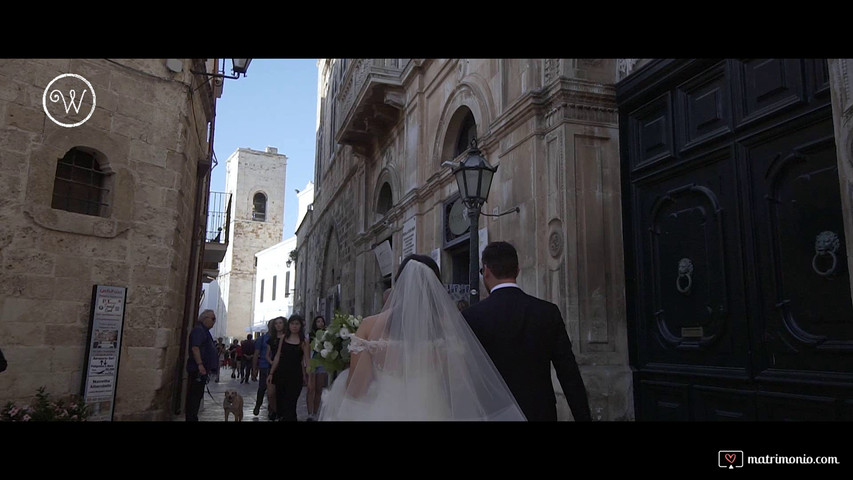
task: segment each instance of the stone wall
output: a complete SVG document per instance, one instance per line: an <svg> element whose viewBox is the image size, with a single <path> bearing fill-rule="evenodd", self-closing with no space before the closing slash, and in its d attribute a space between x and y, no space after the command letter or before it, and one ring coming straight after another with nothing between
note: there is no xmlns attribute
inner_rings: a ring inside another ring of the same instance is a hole
<svg viewBox="0 0 853 480"><path fill-rule="evenodd" d="M84 370L92 285L101 284L124 286L128 289L114 416L115 420L152 420L168 418L179 353L191 249L198 161L207 157L206 130L208 117L201 97L207 90L195 89L188 59L181 72L168 71L163 60L2 59L0 65L0 180L4 194L0 200L0 343L10 368L0 376L0 401L30 402L37 388L43 385L52 396L80 393ZM71 148L80 146L96 150L107 160L111 187L109 215L97 217L50 208L57 161ZM87 123L66 129L49 120L42 109L43 90L59 74L72 72L87 78L97 93L97 106Z"/></svg>

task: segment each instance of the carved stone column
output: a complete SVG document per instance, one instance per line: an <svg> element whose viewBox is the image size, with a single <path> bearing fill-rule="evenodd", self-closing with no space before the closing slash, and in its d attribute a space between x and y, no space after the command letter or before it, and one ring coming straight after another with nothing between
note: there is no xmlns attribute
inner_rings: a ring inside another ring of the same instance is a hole
<svg viewBox="0 0 853 480"><path fill-rule="evenodd" d="M853 120L853 79L850 74L853 69L853 59L830 59L829 63L833 118L837 152L838 172L841 190L842 212L844 219L845 236L848 240L846 246L847 251L848 271L853 272L853 242L848 241L853 237Z"/></svg>

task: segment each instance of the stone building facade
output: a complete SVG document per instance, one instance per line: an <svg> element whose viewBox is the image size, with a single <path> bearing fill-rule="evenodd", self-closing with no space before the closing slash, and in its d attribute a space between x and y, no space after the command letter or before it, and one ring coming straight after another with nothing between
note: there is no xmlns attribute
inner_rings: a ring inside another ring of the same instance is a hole
<svg viewBox="0 0 853 480"><path fill-rule="evenodd" d="M38 387L44 386L53 399L80 393L85 369L93 285L123 286L128 290L115 390L114 420L166 420L181 403L186 334L195 320L201 283L199 278L211 154L208 138L213 132L217 83L190 71L215 71L214 63L196 59L1 59L0 64L0 176L3 194L0 203L0 344L10 366L0 377L0 402L30 403ZM69 72L85 78L97 97L78 96L78 110L60 111L46 88L58 77ZM84 183L88 201L81 201L79 185ZM88 118L70 118L90 111Z"/></svg>
<svg viewBox="0 0 853 480"><path fill-rule="evenodd" d="M260 292L255 293L255 282L256 254L282 241L283 233L284 209L287 156L279 154L276 147L267 147L264 152L240 147L226 161L226 191L231 197L232 210L229 245L217 280L220 286L222 299L227 308L226 336L244 340L253 322L254 299L259 298Z"/></svg>
<svg viewBox="0 0 853 480"><path fill-rule="evenodd" d="M445 284L468 283L468 231L458 224L457 185L444 161L458 162L474 137L487 160L498 168L484 212L501 216L480 217L481 238L510 241L518 248L521 268L519 283L525 291L559 305L589 392L593 417L602 420L624 420L633 418L625 311L621 226L619 136L614 89L618 71L616 59L321 59L314 205L298 229L298 272L296 307L309 315L335 308L365 316L379 310L383 291L391 285L391 275L380 270L379 247L390 244L392 269L396 269L404 253L412 250L438 258ZM561 419L572 418L557 384Z"/></svg>

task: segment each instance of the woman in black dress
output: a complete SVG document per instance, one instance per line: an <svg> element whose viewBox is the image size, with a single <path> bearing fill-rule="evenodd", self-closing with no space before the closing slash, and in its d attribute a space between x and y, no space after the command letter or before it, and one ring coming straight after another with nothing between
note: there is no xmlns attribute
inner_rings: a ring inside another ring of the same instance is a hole
<svg viewBox="0 0 853 480"><path fill-rule="evenodd" d="M276 408L277 418L281 421L297 421L296 405L304 384L308 382L306 369L309 359L309 347L304 335L304 320L299 314L293 314L287 322L287 329L283 337L274 336L270 341L271 351L276 351L268 378L275 386L276 396Z"/></svg>
<svg viewBox="0 0 853 480"><path fill-rule="evenodd" d="M286 317L280 316L270 320L270 330L266 340L268 345L265 354L266 360L271 368L281 340L287 335L287 321ZM277 421L276 408L276 391L272 379L272 374L268 372L266 379L269 417L270 421Z"/></svg>

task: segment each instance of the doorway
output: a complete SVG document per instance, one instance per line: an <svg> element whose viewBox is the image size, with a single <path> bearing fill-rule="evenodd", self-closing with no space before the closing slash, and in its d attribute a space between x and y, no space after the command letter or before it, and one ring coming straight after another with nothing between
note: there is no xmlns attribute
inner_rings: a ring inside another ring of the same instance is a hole
<svg viewBox="0 0 853 480"><path fill-rule="evenodd" d="M853 420L853 319L831 110L827 61L818 59L695 59L691 60L654 60L615 86L619 105L629 343L634 376L635 410L637 420Z"/></svg>

